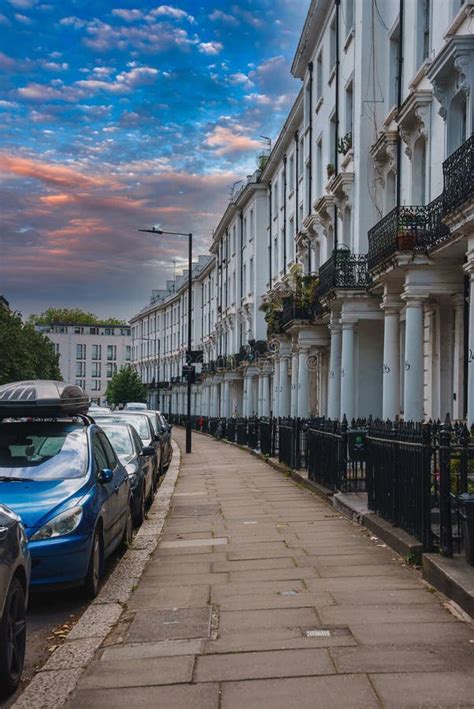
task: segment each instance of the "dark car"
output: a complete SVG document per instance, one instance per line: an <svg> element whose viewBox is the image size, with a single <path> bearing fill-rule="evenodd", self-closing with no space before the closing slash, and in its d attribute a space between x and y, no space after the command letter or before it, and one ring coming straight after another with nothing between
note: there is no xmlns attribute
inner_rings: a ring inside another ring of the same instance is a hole
<svg viewBox="0 0 474 709"><path fill-rule="evenodd" d="M155 491L153 476L153 459L155 455L155 449L150 446L143 446L143 442L134 427L126 422L102 420L101 426L111 443L120 460L128 472L133 497L134 511L134 523L138 528L143 522L146 510L153 502Z"/></svg>
<svg viewBox="0 0 474 709"><path fill-rule="evenodd" d="M25 530L18 516L12 510L0 504L0 697L4 698L15 691L21 678L24 660L26 640L26 612L30 571L30 559Z"/></svg>
<svg viewBox="0 0 474 709"><path fill-rule="evenodd" d="M105 422L124 422L128 423L134 427L142 440L144 447L152 446L155 450L155 455L153 459L154 473L154 487L157 488L160 475L161 465L161 447L159 439L156 434L152 422L145 412L131 411L126 411L122 410L113 412L95 417L95 419L99 425Z"/></svg>
<svg viewBox="0 0 474 709"><path fill-rule="evenodd" d="M20 515L25 526L32 560L31 585L37 589L55 585L84 585L89 597L97 594L106 558L122 543L130 543L132 536L133 512L129 477L104 432L84 414L83 392L80 388L53 382L29 382L0 386L0 419L7 419L0 422L0 499Z"/></svg>
<svg viewBox="0 0 474 709"><path fill-rule="evenodd" d="M173 452L171 440L171 425L166 420L164 416L158 411L145 412L154 417L153 419L155 423L155 428L160 438L162 467L162 472L166 472L168 469L172 459Z"/></svg>

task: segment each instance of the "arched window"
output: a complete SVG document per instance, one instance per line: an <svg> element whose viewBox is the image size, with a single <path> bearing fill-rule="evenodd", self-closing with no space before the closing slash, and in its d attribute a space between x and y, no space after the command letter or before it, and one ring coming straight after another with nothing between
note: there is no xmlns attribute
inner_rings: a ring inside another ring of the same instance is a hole
<svg viewBox="0 0 474 709"><path fill-rule="evenodd" d="M342 245L346 246L346 247L350 248L351 244L351 208L347 205L344 210L343 218L342 241Z"/></svg>
<svg viewBox="0 0 474 709"><path fill-rule="evenodd" d="M422 205L426 204L426 142L423 136L420 136L414 146L412 164L412 203L415 205Z"/></svg>
<svg viewBox="0 0 474 709"><path fill-rule="evenodd" d="M387 174L386 179L386 183L384 195L385 204L384 205L384 214L389 213L396 205L396 180L394 172L390 170Z"/></svg>
<svg viewBox="0 0 474 709"><path fill-rule="evenodd" d="M466 94L462 91L455 95L451 102L448 114L447 126L448 136L448 155L454 152L466 139L467 109Z"/></svg>

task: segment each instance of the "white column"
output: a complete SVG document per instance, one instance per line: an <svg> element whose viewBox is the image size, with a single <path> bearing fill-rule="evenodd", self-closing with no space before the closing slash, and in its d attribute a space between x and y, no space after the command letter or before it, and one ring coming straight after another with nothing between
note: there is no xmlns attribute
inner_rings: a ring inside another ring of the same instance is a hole
<svg viewBox="0 0 474 709"><path fill-rule="evenodd" d="M242 410L242 416L247 419L248 416L248 388L249 384L247 374L248 373L244 372L243 383L243 387Z"/></svg>
<svg viewBox="0 0 474 709"><path fill-rule="evenodd" d="M349 422L356 416L355 405L354 359L355 339L355 322L342 322L342 329L341 381L341 398L340 417L346 416Z"/></svg>
<svg viewBox="0 0 474 709"><path fill-rule="evenodd" d="M391 301L387 298L381 306L384 312L384 340L383 363L383 401L382 412L383 419L389 419L394 420L400 413L400 303Z"/></svg>
<svg viewBox="0 0 474 709"><path fill-rule="evenodd" d="M464 298L463 294L457 294L452 297L454 308L454 344L453 367L453 419L462 419L464 416L464 322Z"/></svg>
<svg viewBox="0 0 474 709"><path fill-rule="evenodd" d="M278 357L275 357L273 361L274 370L273 371L273 384L272 413L274 417L279 417L280 382L280 362Z"/></svg>
<svg viewBox="0 0 474 709"><path fill-rule="evenodd" d="M298 380L297 384L298 388L297 411L297 416L300 418L309 418L309 363L308 359L310 352L309 348L300 346L299 351L298 374Z"/></svg>
<svg viewBox="0 0 474 709"><path fill-rule="evenodd" d="M337 419L340 417L341 389L341 364L342 342L342 330L339 322L333 321L330 326L330 332L331 336L330 347L329 377L328 382L328 417L332 419Z"/></svg>
<svg viewBox="0 0 474 709"><path fill-rule="evenodd" d="M278 416L284 418L290 416L290 397L289 374L289 355L286 353L280 353L280 362L279 387L280 391L278 409Z"/></svg>
<svg viewBox="0 0 474 709"><path fill-rule="evenodd" d="M261 416L268 417L270 416L270 407L271 409L270 400L271 396L270 387L270 372L261 375L262 383L262 403Z"/></svg>
<svg viewBox="0 0 474 709"><path fill-rule="evenodd" d="M224 392L223 397L223 409L221 414L223 418L230 418L230 382L225 380L224 381L223 388Z"/></svg>
<svg viewBox="0 0 474 709"><path fill-rule="evenodd" d="M296 343L293 345L294 349L292 355L292 363L291 386L291 417L296 418L298 415L298 388L299 374L298 370L299 360L299 355Z"/></svg>
<svg viewBox="0 0 474 709"><path fill-rule="evenodd" d="M404 392L404 420L419 421L423 419L424 364L423 359L423 298L407 295L403 295L406 305L405 363Z"/></svg>
<svg viewBox="0 0 474 709"><path fill-rule="evenodd" d="M474 265L471 260L468 265L472 268L468 271L470 278L469 307L469 326L468 359L468 365L467 418L467 425L470 427L474 422L474 269Z"/></svg>
<svg viewBox="0 0 474 709"><path fill-rule="evenodd" d="M262 416L263 402L263 378L262 374L259 374L258 379L258 389L257 404L256 408L257 412L257 416Z"/></svg>
<svg viewBox="0 0 474 709"><path fill-rule="evenodd" d="M246 390L247 394L246 399L246 416L249 417L253 416L255 412L254 382L254 373L247 371L246 382Z"/></svg>

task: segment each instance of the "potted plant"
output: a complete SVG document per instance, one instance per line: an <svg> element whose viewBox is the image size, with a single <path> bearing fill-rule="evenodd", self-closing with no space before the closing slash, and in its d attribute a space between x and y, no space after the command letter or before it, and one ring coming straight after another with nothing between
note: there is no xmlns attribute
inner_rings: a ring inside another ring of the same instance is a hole
<svg viewBox="0 0 474 709"><path fill-rule="evenodd" d="M397 250L413 250L416 245L417 219L416 215L408 211L400 214L397 227L397 234L396 238L397 244Z"/></svg>
<svg viewBox="0 0 474 709"><path fill-rule="evenodd" d="M352 147L352 133L348 132L342 137L338 139L337 144L337 152L345 156Z"/></svg>
<svg viewBox="0 0 474 709"><path fill-rule="evenodd" d="M328 179L330 179L334 176L336 171L335 166L334 164L330 163L328 164L327 165L327 175Z"/></svg>

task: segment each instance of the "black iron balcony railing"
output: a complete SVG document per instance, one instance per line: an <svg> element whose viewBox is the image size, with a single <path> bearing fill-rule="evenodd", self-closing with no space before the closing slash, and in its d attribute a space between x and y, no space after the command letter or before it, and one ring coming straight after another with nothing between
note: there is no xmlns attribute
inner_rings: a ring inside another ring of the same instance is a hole
<svg viewBox="0 0 474 709"><path fill-rule="evenodd" d="M170 379L172 385L175 384L180 384L182 381L182 377L180 376L175 376L171 377L171 381Z"/></svg>
<svg viewBox="0 0 474 709"><path fill-rule="evenodd" d="M226 359L223 355L219 355L215 361L215 369L219 371L225 370L226 366Z"/></svg>
<svg viewBox="0 0 474 709"><path fill-rule="evenodd" d="M320 282L316 290L316 302L333 290L338 289L365 289L369 283L369 278L367 262L367 256L362 254L353 254L347 249L337 249L332 255L320 268L319 273Z"/></svg>
<svg viewBox="0 0 474 709"><path fill-rule="evenodd" d="M210 374L215 372L216 371L215 362L213 361L209 361L211 362L206 362L202 364L202 368L201 370L203 374Z"/></svg>
<svg viewBox="0 0 474 709"><path fill-rule="evenodd" d="M425 248L426 222L426 206L405 206L396 207L381 219L368 233L368 266L370 271L376 268L392 257L398 252L421 250Z"/></svg>
<svg viewBox="0 0 474 709"><path fill-rule="evenodd" d="M442 198L444 214L446 215L460 206L468 199L473 197L474 193L474 134L466 141L450 156L444 161L443 166L444 188Z"/></svg>

